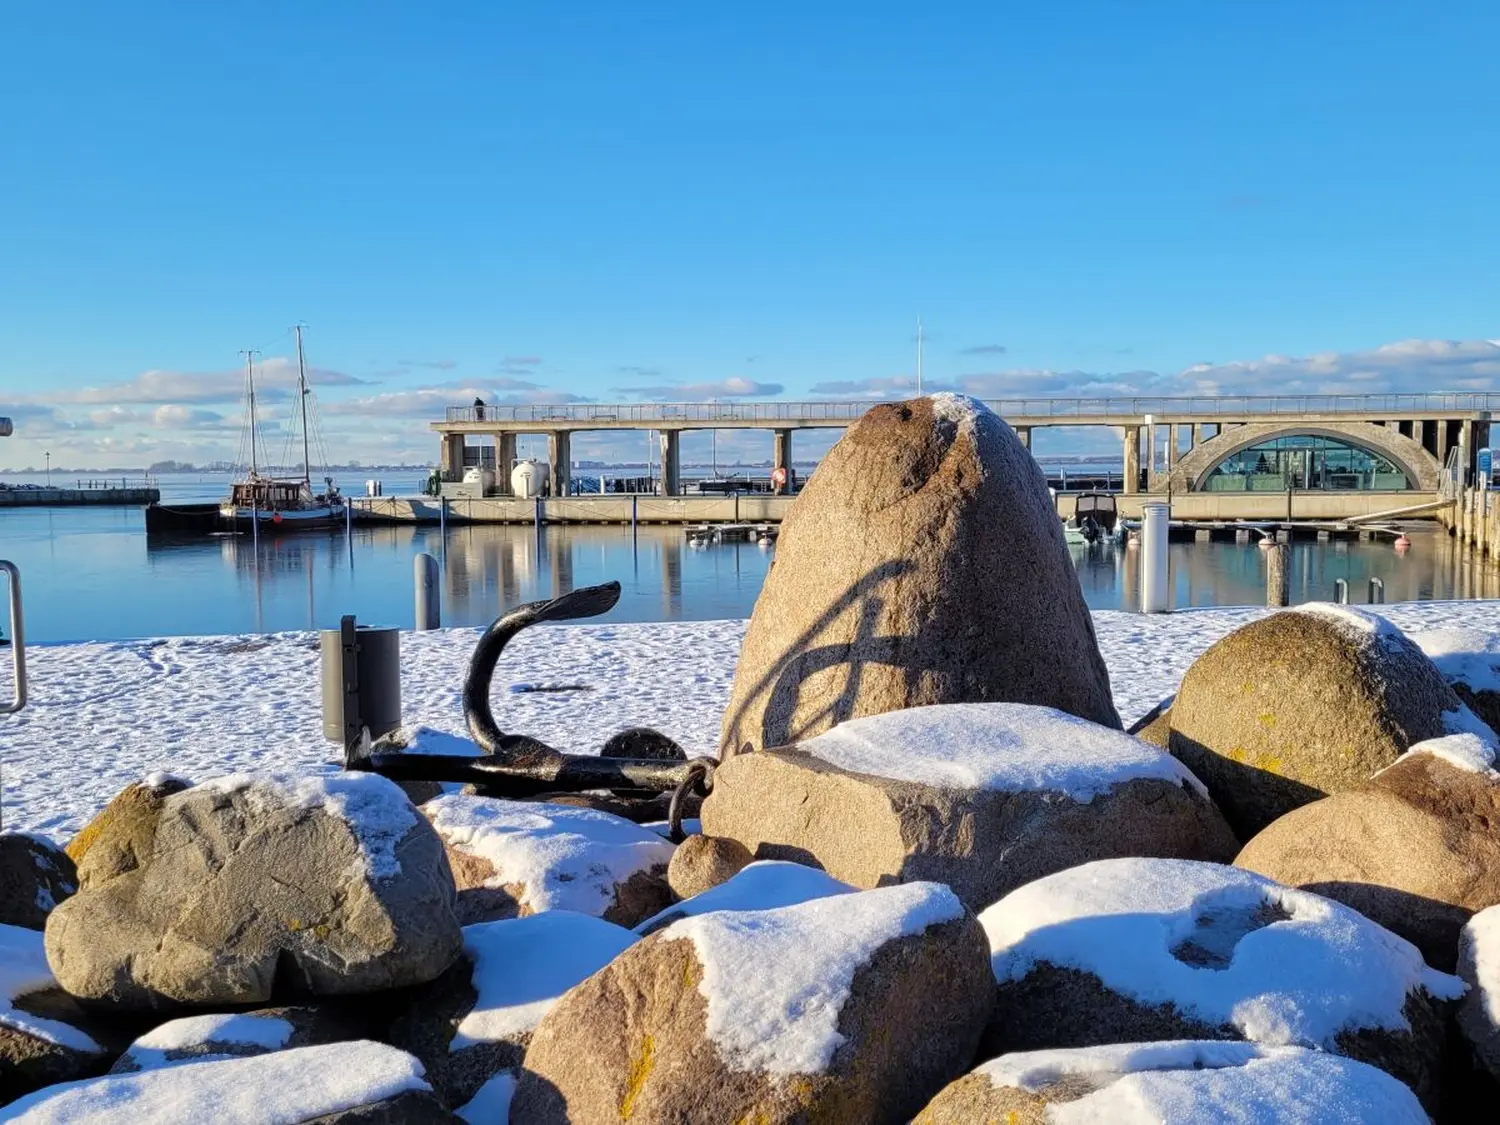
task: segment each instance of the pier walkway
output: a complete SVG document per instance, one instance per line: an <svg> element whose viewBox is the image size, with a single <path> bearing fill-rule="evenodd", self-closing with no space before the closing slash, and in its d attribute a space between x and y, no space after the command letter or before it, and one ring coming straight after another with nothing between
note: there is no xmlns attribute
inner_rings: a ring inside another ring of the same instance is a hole
<svg viewBox="0 0 1500 1125"><path fill-rule="evenodd" d="M1500 408L1500 393L1435 392L1419 394L998 399L986 403L1010 424L1029 447L1035 429L1051 427L1110 427L1122 434L1126 494L1171 492L1177 494L1239 488L1245 492L1307 489L1435 491L1444 465L1456 454L1467 474L1473 470L1477 450L1488 447L1490 419ZM497 468L497 488L506 493L519 433L548 435L552 495L566 495L571 463L571 434L582 431L634 429L659 433L664 490L669 497L681 494L680 437L685 430L756 429L772 431L772 466L790 469L795 430L846 427L877 403L872 401L455 405L429 427L440 436L443 480L460 481L466 467L486 463ZM1273 463L1261 465L1268 449Z"/></svg>
<svg viewBox="0 0 1500 1125"><path fill-rule="evenodd" d="M17 487L0 484L0 509L12 507L119 506L144 506L160 501L160 491L153 486L114 485L103 482L91 482L85 487Z"/></svg>

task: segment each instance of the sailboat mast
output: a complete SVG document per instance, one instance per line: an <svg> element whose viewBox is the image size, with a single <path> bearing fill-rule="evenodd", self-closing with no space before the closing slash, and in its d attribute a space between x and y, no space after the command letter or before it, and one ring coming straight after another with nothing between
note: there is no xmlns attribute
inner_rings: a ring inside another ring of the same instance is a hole
<svg viewBox="0 0 1500 1125"><path fill-rule="evenodd" d="M257 429L255 392L253 378L253 360L257 350L247 350L243 352L247 359L247 398L250 452L250 470L252 479L258 474L257 445L258 436Z"/></svg>
<svg viewBox="0 0 1500 1125"><path fill-rule="evenodd" d="M310 486L310 461L307 404L308 393L302 339L302 325L298 323L295 327L299 375L299 395L301 406L304 453L304 482Z"/></svg>

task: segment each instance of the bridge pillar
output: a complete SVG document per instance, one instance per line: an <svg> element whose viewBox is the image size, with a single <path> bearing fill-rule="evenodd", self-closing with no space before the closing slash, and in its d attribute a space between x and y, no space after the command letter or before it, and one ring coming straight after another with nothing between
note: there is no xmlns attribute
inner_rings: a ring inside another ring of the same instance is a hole
<svg viewBox="0 0 1500 1125"><path fill-rule="evenodd" d="M461 481L464 470L465 436L461 433L449 433L443 435L441 440L440 459L441 478L445 481Z"/></svg>
<svg viewBox="0 0 1500 1125"><path fill-rule="evenodd" d="M1031 448L1032 426L1014 426L1014 430L1022 445L1028 449Z"/></svg>
<svg viewBox="0 0 1500 1125"><path fill-rule="evenodd" d="M790 491L790 486L792 459L792 431L788 429L778 429L773 432L773 468L786 470L788 482L788 491Z"/></svg>
<svg viewBox="0 0 1500 1125"><path fill-rule="evenodd" d="M1459 451L1459 463L1462 476L1461 483L1466 485L1473 477L1472 467L1474 463L1474 422L1469 419L1460 421L1457 442L1457 447Z"/></svg>
<svg viewBox="0 0 1500 1125"><path fill-rule="evenodd" d="M513 494L511 479L511 471L517 458L517 435L513 432L497 432L496 437L496 461L495 465L497 492L501 495L508 496Z"/></svg>
<svg viewBox="0 0 1500 1125"><path fill-rule="evenodd" d="M1132 495L1139 492L1140 465L1140 446L1141 426L1124 426L1124 469L1123 494Z"/></svg>
<svg viewBox="0 0 1500 1125"><path fill-rule="evenodd" d="M560 497L567 495L570 478L571 460L571 431L551 431L548 436L548 450L550 474L551 495Z"/></svg>
<svg viewBox="0 0 1500 1125"><path fill-rule="evenodd" d="M659 432L660 446L660 458L663 494L667 496L676 496L681 494L680 469L680 442L681 430L663 430Z"/></svg>

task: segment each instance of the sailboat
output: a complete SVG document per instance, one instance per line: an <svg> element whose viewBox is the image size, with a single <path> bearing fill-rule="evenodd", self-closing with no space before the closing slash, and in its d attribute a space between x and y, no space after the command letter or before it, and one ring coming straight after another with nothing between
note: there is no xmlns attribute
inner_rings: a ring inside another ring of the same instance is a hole
<svg viewBox="0 0 1500 1125"><path fill-rule="evenodd" d="M299 411L303 452L302 475L298 477L277 477L260 472L253 353L247 353L247 420L250 450L249 475L233 484L230 497L220 507L221 517L238 528L256 528L277 531L306 530L343 525L346 517L345 502L330 476L323 477L323 492L314 493L310 472L310 442L308 422L308 399L311 393L307 385L301 328L300 324L296 329Z"/></svg>

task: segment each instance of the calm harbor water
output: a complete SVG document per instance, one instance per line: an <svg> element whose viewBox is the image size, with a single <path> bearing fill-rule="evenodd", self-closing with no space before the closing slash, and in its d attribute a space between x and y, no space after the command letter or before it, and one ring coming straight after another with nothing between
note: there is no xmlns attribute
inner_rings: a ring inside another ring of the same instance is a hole
<svg viewBox="0 0 1500 1125"><path fill-rule="evenodd" d="M450 528L445 543L436 528L356 527L352 543L339 531L252 539L230 535L148 540L139 508L0 510L0 556L18 563L24 575L28 639L43 642L189 634L220 634L332 627L347 612L370 624L412 625L412 556L425 550L442 559L443 621L455 625L485 625L506 608L578 586L619 579L624 592L611 621L706 620L748 616L767 571L774 550L749 543L688 547L681 527L574 526L570 527L478 526ZM1295 543L1291 552L1292 600L1333 599L1335 579L1347 579L1356 601L1363 601L1369 577L1381 577L1388 601L1500 596L1500 571L1462 558L1436 527L1411 532L1413 547L1403 556L1381 542ZM1259 604L1264 596L1264 557L1253 544L1183 543L1170 547L1175 606ZM1070 547L1086 600L1092 608L1137 608L1139 550L1112 544ZM169 480L167 499L204 498L204 484ZM386 491L410 491L411 482L392 477ZM222 492L215 481L206 498Z"/></svg>

